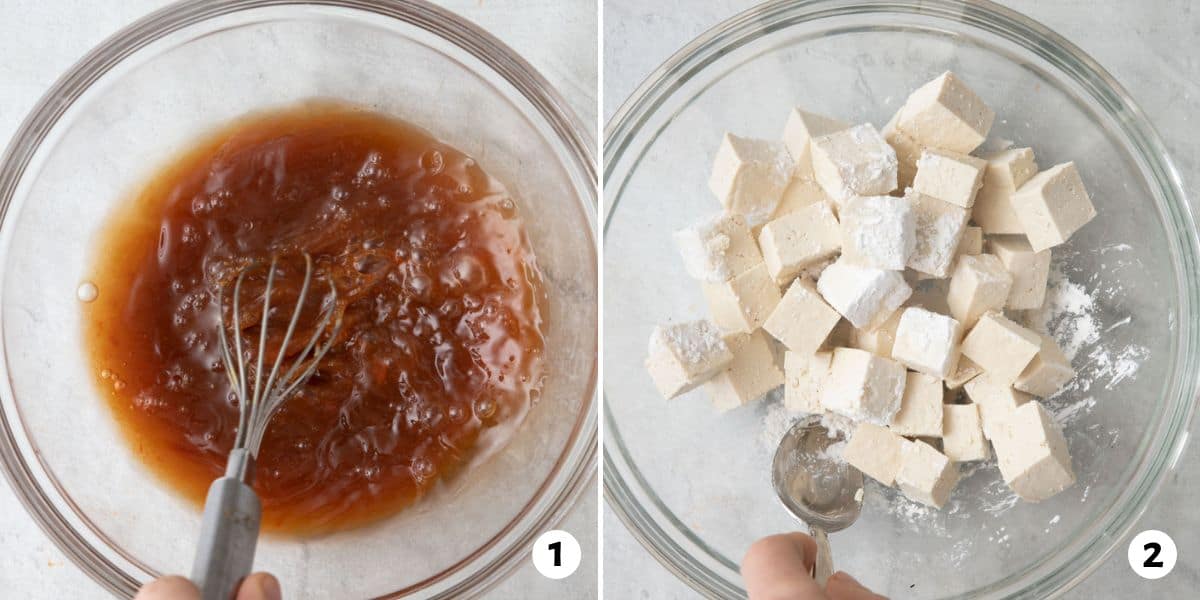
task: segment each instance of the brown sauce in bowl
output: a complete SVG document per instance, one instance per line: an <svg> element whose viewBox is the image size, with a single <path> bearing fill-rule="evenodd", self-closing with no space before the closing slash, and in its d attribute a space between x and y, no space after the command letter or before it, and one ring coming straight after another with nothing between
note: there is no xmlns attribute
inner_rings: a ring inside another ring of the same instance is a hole
<svg viewBox="0 0 1200 600"><path fill-rule="evenodd" d="M274 416L262 441L253 484L263 501L265 530L313 533L355 526L392 514L416 501L444 478L506 442L524 418L541 386L544 300L540 275L512 197L472 159L416 127L375 113L333 104L314 104L247 117L207 138L159 173L105 225L93 274L100 296L83 309L89 357L98 382L135 454L182 494L200 503L211 480L221 475L236 432L239 409L220 359L219 310L228 310L229 284L246 265L279 257L282 267L272 303L296 297L305 251L316 261L314 297L321 302L331 280L337 287L342 329L314 375ZM257 341L257 322L248 308L244 332ZM281 335L287 321L271 317L268 332Z"/></svg>

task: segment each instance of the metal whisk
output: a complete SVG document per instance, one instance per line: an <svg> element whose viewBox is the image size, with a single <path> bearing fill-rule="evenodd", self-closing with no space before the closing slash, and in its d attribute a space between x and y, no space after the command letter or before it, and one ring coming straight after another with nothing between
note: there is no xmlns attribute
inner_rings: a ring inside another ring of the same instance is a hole
<svg viewBox="0 0 1200 600"><path fill-rule="evenodd" d="M274 257L267 268L262 315L251 386L249 380L241 330L241 290L248 275L263 265L251 265L240 272L234 285L231 310L232 326L227 327L224 311L224 294L219 292L218 301L221 312L219 337L224 367L239 405L239 423L233 448L228 457L225 475L213 482L207 494L200 538L192 572L192 580L201 590L203 600L230 600L241 581L251 572L261 517L260 501L250 485L260 444L272 415L313 373L332 345L342 325L341 314L337 309L337 286L330 280L331 300L323 302L312 337L299 353L287 360L287 350L297 329L313 279L313 259L305 252L305 276L282 342L268 372L266 352L268 324L278 259ZM232 330L232 347L226 332L227 328ZM285 359L291 364L284 369Z"/></svg>

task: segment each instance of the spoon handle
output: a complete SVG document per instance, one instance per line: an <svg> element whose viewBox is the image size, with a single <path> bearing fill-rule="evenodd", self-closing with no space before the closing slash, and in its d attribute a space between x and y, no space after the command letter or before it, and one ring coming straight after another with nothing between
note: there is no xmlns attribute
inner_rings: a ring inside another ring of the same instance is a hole
<svg viewBox="0 0 1200 600"><path fill-rule="evenodd" d="M817 545L817 550L814 567L814 578L820 587L824 588L827 581L833 572L833 564L830 546L827 534L823 528L816 526L810 526L810 533Z"/></svg>

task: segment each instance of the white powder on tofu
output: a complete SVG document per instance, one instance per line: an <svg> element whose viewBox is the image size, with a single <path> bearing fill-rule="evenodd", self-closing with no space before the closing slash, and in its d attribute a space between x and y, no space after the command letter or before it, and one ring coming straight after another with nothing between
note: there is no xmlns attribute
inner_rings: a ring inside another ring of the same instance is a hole
<svg viewBox="0 0 1200 600"><path fill-rule="evenodd" d="M716 326L707 320L689 322L656 327L650 337L648 353L653 356L666 352L674 352L679 360L689 367L702 367L715 355L728 348Z"/></svg>

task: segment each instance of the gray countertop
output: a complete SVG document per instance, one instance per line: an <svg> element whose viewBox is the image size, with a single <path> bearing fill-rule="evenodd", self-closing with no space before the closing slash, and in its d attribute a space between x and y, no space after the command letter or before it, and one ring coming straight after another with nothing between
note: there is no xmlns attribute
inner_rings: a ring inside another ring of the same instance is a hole
<svg viewBox="0 0 1200 600"><path fill-rule="evenodd" d="M102 4L91 0L0 0L0 139L4 145L47 87L89 49L128 23L167 4L167 0L111 0ZM436 2L463 15L490 31L530 61L565 97L594 135L597 111L597 13L595 0L443 0ZM0 596L7 598L104 598L108 595L72 563L44 536L0 477ZM598 504L596 492L588 492L559 527L574 534L585 552L578 572L558 582L541 577L530 563L523 566L489 595L494 598L548 598L583 599L596 597L598 566L596 561Z"/></svg>
<svg viewBox="0 0 1200 600"><path fill-rule="evenodd" d="M1163 136L1186 182L1200 179L1200 143L1190 127L1193 113L1200 105L1200 61L1193 51L1200 39L1200 14L1190 0L1155 0L1137 3L1120 0L1010 0L1002 3L1023 12L1053 28L1097 59L1130 91ZM664 0L650 3L637 0L606 0L604 7L604 116L609 119L641 81L680 47L725 18L756 4L749 0ZM1192 443L1162 490L1133 531L1161 529L1173 537L1180 555L1174 571L1163 579L1146 582L1133 574L1127 562L1124 541L1095 573L1067 595L1073 598L1181 597L1200 586L1200 512L1194 508L1200 484L1200 449ZM644 551L610 509L605 506L603 523L605 552L604 587L606 598L689 598L697 595Z"/></svg>

